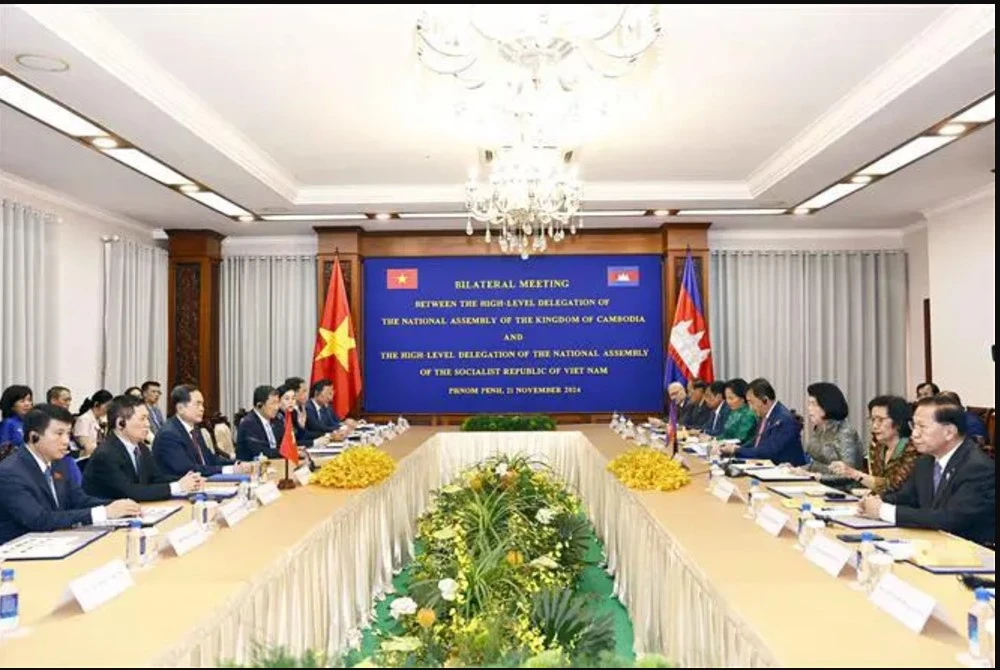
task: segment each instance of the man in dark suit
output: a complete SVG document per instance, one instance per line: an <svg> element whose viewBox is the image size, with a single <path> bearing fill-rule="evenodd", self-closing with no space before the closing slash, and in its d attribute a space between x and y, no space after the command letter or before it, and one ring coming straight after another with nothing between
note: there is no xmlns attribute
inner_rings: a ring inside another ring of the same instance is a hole
<svg viewBox="0 0 1000 670"><path fill-rule="evenodd" d="M290 377L285 380L283 388L294 390L294 404L292 408L292 414L294 433L297 444L301 446L313 446L317 439L324 438L329 432L317 430L310 430L307 423L307 405L309 401L310 389L308 384L303 378L295 377ZM278 419L283 420L282 414L279 410ZM280 388L279 395L283 395Z"/></svg>
<svg viewBox="0 0 1000 670"><path fill-rule="evenodd" d="M174 497L181 497L201 489L204 481L200 474L192 470L179 479L161 473L149 449L143 443L149 431L148 412L147 405L139 398L125 395L115 398L109 409L108 422L114 431L92 455L84 476L83 485L86 492L92 495L104 497L126 497L142 502L164 500Z"/></svg>
<svg viewBox="0 0 1000 670"><path fill-rule="evenodd" d="M886 493L882 497L866 496L859 504L859 511L862 515L883 520L904 527L942 530L982 544L992 544L995 540L995 464L967 434L965 410L948 398L937 396L919 400L913 417L911 441L920 454L910 476L898 490Z"/></svg>
<svg viewBox="0 0 1000 670"><path fill-rule="evenodd" d="M687 394L688 407L684 425L688 428L699 429L706 423L709 418L711 410L707 405L705 401L705 394L708 387L707 383L700 379L695 378L688 381Z"/></svg>
<svg viewBox="0 0 1000 670"><path fill-rule="evenodd" d="M335 438L340 439L347 430L341 426L341 421L335 414L331 405L334 394L332 382L327 379L321 379L313 384L311 391L312 398L306 403L306 420L307 430L312 432L335 433Z"/></svg>
<svg viewBox="0 0 1000 670"><path fill-rule="evenodd" d="M245 415L238 426L235 452L237 459L244 461L252 461L261 454L272 459L282 459L279 449L283 433L283 423L279 426L275 426L280 402L278 392L274 387L266 385L257 387L254 391L253 398L254 409Z"/></svg>
<svg viewBox="0 0 1000 670"><path fill-rule="evenodd" d="M804 465L806 461L801 442L801 432L798 424L791 412L781 403L776 400L776 395L772 386L766 379L757 378L748 385L747 402L760 419L758 429L755 437L744 442L742 446L724 445L720 451L742 458L770 460L776 464Z"/></svg>
<svg viewBox="0 0 1000 670"><path fill-rule="evenodd" d="M136 501L127 499L111 500L88 496L70 477L62 460L68 452L69 437L74 417L64 408L42 403L25 415L24 424L26 443L0 463L0 545L28 532L49 532L81 525L103 525L107 520L136 515L141 511Z"/></svg>
<svg viewBox="0 0 1000 670"><path fill-rule="evenodd" d="M150 380L143 383L141 387L142 398L147 407L150 428L150 432L154 435L160 430L165 421L162 413L158 405L161 394L161 386L158 382Z"/></svg>
<svg viewBox="0 0 1000 670"><path fill-rule="evenodd" d="M248 463L234 465L229 461L216 455L205 443L198 426L204 417L204 400L200 391L192 385L179 385L171 391L171 401L175 414L162 425L154 440L152 451L160 471L168 476L181 477L192 470L206 477L218 474L250 473L253 465Z"/></svg>
<svg viewBox="0 0 1000 670"><path fill-rule="evenodd" d="M714 381L705 392L705 403L710 412L705 422L701 427L702 432L710 436L719 436L723 431L730 411L724 397L725 387L725 382L721 381Z"/></svg>

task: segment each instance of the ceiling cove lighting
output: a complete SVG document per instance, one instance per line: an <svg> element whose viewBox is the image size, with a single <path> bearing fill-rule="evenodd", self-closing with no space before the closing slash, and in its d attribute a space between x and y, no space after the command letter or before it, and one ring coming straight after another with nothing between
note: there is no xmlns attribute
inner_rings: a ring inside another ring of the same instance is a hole
<svg viewBox="0 0 1000 670"><path fill-rule="evenodd" d="M588 217L637 217L646 215L646 210L586 210L577 212L577 216Z"/></svg>
<svg viewBox="0 0 1000 670"><path fill-rule="evenodd" d="M39 121L75 138L86 137L107 136L107 132L60 104L44 96L9 76L0 72L0 100Z"/></svg>
<svg viewBox="0 0 1000 670"><path fill-rule="evenodd" d="M990 96L970 107L949 120L949 123L971 123L980 124L994 121L995 117L995 94L991 94Z"/></svg>
<svg viewBox="0 0 1000 670"><path fill-rule="evenodd" d="M398 219L464 219L468 217L468 212L412 212L410 213L398 213Z"/></svg>
<svg viewBox="0 0 1000 670"><path fill-rule="evenodd" d="M865 187L869 183L838 183L815 195L795 208L796 210L805 209L814 210L823 208Z"/></svg>
<svg viewBox="0 0 1000 670"><path fill-rule="evenodd" d="M768 216L781 215L787 213L787 209L783 208L737 208L735 209L682 209L677 211L677 216Z"/></svg>
<svg viewBox="0 0 1000 670"><path fill-rule="evenodd" d="M282 214L264 215L260 217L263 221L278 222L338 221L341 220L364 220L368 219L368 215L361 213L345 213L340 214Z"/></svg>
<svg viewBox="0 0 1000 670"><path fill-rule="evenodd" d="M213 192L205 191L198 191L185 194L189 197L227 216L234 217L247 216L251 216L250 212Z"/></svg>
<svg viewBox="0 0 1000 670"><path fill-rule="evenodd" d="M101 151L106 155L120 162L165 185L176 186L193 183L190 180L154 158L137 149L131 148L124 149L107 149Z"/></svg>
<svg viewBox="0 0 1000 670"><path fill-rule="evenodd" d="M958 136L949 136L936 135L917 137L896 149L859 171L859 175L884 176L894 172L919 159L955 140Z"/></svg>

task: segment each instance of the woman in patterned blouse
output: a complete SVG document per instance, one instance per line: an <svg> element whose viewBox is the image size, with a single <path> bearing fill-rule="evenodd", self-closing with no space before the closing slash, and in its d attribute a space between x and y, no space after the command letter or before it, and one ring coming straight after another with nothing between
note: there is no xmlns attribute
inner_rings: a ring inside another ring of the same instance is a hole
<svg viewBox="0 0 1000 670"><path fill-rule="evenodd" d="M868 407L873 439L869 452L869 474L840 462L831 463L831 471L856 480L876 494L899 488L910 475L919 454L909 440L912 409L903 397L884 395L875 398L869 402Z"/></svg>
<svg viewBox="0 0 1000 670"><path fill-rule="evenodd" d="M824 381L808 385L808 420L814 430L806 446L806 451L812 461L804 468L807 472L822 476L834 475L830 468L832 463L840 462L852 468L861 468L863 464L863 455L861 441L856 429L847 419L849 410L846 399L841 391L836 385Z"/></svg>
<svg viewBox="0 0 1000 670"><path fill-rule="evenodd" d="M757 426L757 417L746 402L746 395L748 387L747 382L740 377L726 382L725 390L725 399L730 409L724 428L718 439L723 440L738 440L741 444L753 436Z"/></svg>

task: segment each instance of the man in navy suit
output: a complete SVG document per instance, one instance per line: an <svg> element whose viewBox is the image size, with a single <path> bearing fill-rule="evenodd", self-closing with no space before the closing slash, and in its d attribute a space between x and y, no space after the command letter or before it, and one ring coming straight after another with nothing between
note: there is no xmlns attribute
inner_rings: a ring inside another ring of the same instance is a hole
<svg viewBox="0 0 1000 670"><path fill-rule="evenodd" d="M203 477L193 471L180 478L165 475L160 472L148 447L143 444L149 432L148 413L147 405L140 398L124 395L113 399L108 414L108 421L113 431L92 455L84 476L83 485L86 492L93 495L113 497L124 496L142 502L164 500L174 497L182 497L202 489Z"/></svg>
<svg viewBox="0 0 1000 670"><path fill-rule="evenodd" d="M165 422L155 437L152 450L160 471L168 476L180 478L193 471L207 477L218 474L249 473L253 467L250 463L233 465L230 461L216 455L204 442L199 425L204 417L204 400L200 391L192 385L179 385L171 391L171 401L175 414Z"/></svg>
<svg viewBox="0 0 1000 670"><path fill-rule="evenodd" d="M254 391L253 398L254 409L245 415L238 426L235 453L239 460L252 461L262 454L271 459L283 459L279 451L281 440L283 436L283 422L279 427L275 422L280 403L278 392L274 387L266 385L257 387Z"/></svg>
<svg viewBox="0 0 1000 670"><path fill-rule="evenodd" d="M724 393L725 389L725 382L721 381L716 381L711 383L705 393L705 404L711 411L706 421L701 427L702 432L710 436L719 436L723 431L730 411L728 405L725 401Z"/></svg>
<svg viewBox="0 0 1000 670"><path fill-rule="evenodd" d="M731 445L726 445L721 448L722 452L735 455L740 458L761 459L770 460L776 464L804 465L806 461L801 442L801 432L798 424L791 412L781 403L775 400L776 395L772 386L766 379L758 378L751 382L748 387L747 402L760 419L756 435L737 448Z"/></svg>
<svg viewBox="0 0 1000 670"><path fill-rule="evenodd" d="M912 443L920 454L908 479L896 490L885 493L882 497L866 496L859 504L859 513L868 517L880 519L901 527L931 529L945 531L982 544L994 544L996 528L995 464L967 433L965 409L942 395L919 400L912 422Z"/></svg>
<svg viewBox="0 0 1000 670"><path fill-rule="evenodd" d="M329 379L321 379L313 384L311 391L312 398L306 404L306 427L309 432L334 433L334 439L341 439L353 426L353 421L346 419L342 427L340 420L334 412L331 404L334 396L334 391L332 383Z"/></svg>
<svg viewBox="0 0 1000 670"><path fill-rule="evenodd" d="M131 499L110 500L88 496L70 477L62 460L68 452L73 416L63 408L48 404L35 406L25 417L24 423L26 442L0 464L0 545L29 532L49 532L81 525L104 525L107 520L140 514L140 506Z"/></svg>

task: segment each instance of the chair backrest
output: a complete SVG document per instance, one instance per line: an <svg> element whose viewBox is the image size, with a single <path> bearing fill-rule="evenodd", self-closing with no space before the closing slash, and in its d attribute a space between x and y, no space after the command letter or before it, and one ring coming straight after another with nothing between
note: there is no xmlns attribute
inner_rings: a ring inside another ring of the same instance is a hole
<svg viewBox="0 0 1000 670"><path fill-rule="evenodd" d="M227 423L217 423L214 427L214 437L217 450L225 454L230 458L235 458L235 448L232 431Z"/></svg>
<svg viewBox="0 0 1000 670"><path fill-rule="evenodd" d="M14 444L10 442L5 442L0 445L0 461L4 460L4 459L13 454L16 448Z"/></svg>

